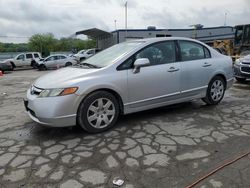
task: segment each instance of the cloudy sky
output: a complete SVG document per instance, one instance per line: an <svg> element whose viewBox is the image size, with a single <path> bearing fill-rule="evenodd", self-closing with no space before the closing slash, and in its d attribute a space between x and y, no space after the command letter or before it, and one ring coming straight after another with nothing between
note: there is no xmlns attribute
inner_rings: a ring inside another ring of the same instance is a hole
<svg viewBox="0 0 250 188"><path fill-rule="evenodd" d="M0 42L26 42L31 35L38 33L46 33L51 32L58 38L67 37L80 30L88 29L94 27L109 31L115 30L115 19L116 21L117 29L123 29L125 26L125 16L124 5L126 0L0 0ZM239 24L243 24L250 23L249 19L250 15L249 7L250 5L250 0L128 0L128 28L135 29L143 29L152 25L158 28L189 28L190 25L200 23L206 27L223 26L225 21L225 13L226 15L226 25L233 26Z"/></svg>

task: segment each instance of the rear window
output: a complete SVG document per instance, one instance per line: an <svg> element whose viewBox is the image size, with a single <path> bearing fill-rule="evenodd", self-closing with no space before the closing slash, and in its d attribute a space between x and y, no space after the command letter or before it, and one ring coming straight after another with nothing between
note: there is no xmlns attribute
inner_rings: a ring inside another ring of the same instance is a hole
<svg viewBox="0 0 250 188"><path fill-rule="evenodd" d="M35 58L39 58L39 56L36 52L34 55Z"/></svg>

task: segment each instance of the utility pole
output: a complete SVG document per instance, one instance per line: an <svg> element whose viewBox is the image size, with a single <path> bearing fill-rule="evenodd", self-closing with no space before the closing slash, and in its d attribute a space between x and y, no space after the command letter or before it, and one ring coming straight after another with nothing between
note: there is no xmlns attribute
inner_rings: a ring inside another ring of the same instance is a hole
<svg viewBox="0 0 250 188"><path fill-rule="evenodd" d="M117 29L117 23L116 25L117 21L118 20L114 20L115 28L116 31Z"/></svg>
<svg viewBox="0 0 250 188"><path fill-rule="evenodd" d="M225 16L224 25L225 27L227 25L226 21L227 23L227 12L225 12Z"/></svg>
<svg viewBox="0 0 250 188"><path fill-rule="evenodd" d="M128 4L126 0L125 7L125 40L127 37L127 4Z"/></svg>

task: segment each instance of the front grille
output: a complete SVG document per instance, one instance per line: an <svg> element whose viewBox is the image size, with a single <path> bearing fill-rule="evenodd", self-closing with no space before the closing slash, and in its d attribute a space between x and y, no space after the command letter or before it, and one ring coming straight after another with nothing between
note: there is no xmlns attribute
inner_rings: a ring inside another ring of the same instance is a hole
<svg viewBox="0 0 250 188"><path fill-rule="evenodd" d="M245 64L250 65L250 62L242 62L242 64Z"/></svg>
<svg viewBox="0 0 250 188"><path fill-rule="evenodd" d="M241 71L246 73L250 73L250 67L241 67Z"/></svg>
<svg viewBox="0 0 250 188"><path fill-rule="evenodd" d="M30 91L31 95L39 95L43 90L43 89L33 86L32 85Z"/></svg>

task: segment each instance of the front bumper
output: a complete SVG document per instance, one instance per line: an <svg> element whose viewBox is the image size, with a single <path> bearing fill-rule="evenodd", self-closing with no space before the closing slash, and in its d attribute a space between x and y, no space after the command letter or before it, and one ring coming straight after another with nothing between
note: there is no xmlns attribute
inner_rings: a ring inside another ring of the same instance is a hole
<svg viewBox="0 0 250 188"><path fill-rule="evenodd" d="M24 104L27 112L31 119L36 122L47 126L57 127L61 127L72 126L76 125L76 119L77 109L79 105L79 96L74 94L70 95L54 97L50 97L40 98L36 95L30 93L30 88L27 92L27 97L28 98L24 99Z"/></svg>
<svg viewBox="0 0 250 188"><path fill-rule="evenodd" d="M241 66L234 65L234 76L240 78L250 78L250 65L239 65Z"/></svg>
<svg viewBox="0 0 250 188"><path fill-rule="evenodd" d="M12 65L6 64L4 64L4 63L0 65L0 69L4 71L12 71L13 69Z"/></svg>

